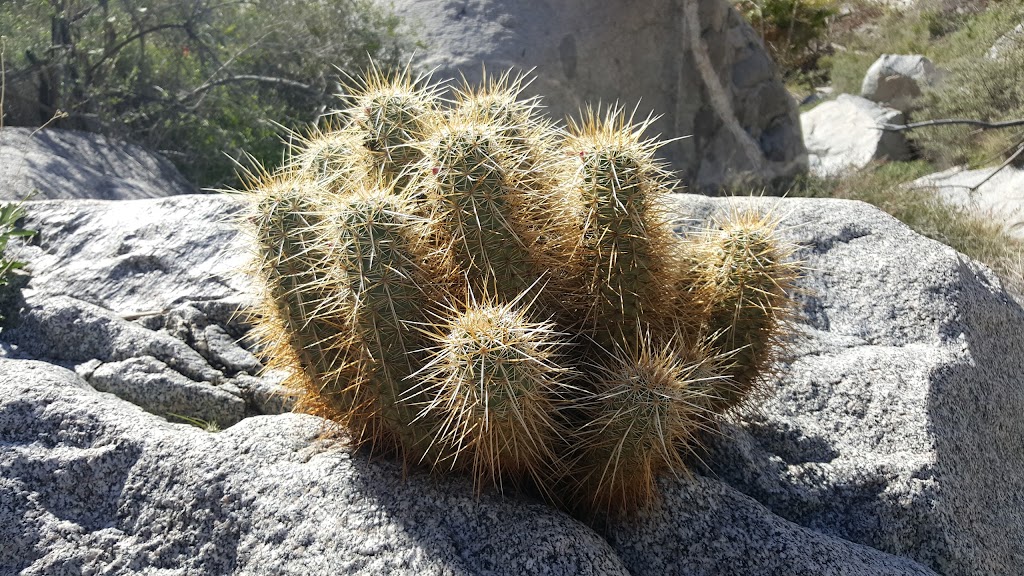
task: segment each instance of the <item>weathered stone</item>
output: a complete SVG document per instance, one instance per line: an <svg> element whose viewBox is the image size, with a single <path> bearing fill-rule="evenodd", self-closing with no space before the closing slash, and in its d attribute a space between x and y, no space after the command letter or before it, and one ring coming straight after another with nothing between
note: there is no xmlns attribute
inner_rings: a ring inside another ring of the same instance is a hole
<svg viewBox="0 0 1024 576"><path fill-rule="evenodd" d="M982 217L1004 223L1009 234L1024 241L1024 170L1008 166L994 174L996 167L973 170L955 168L923 177L909 184L911 188L931 189L945 201L972 211Z"/></svg>
<svg viewBox="0 0 1024 576"><path fill-rule="evenodd" d="M162 330L182 341L198 352L214 367L230 375L241 373L256 374L263 366L252 353L238 345L235 339L223 328L215 323L200 309L190 304L182 304L163 314L153 314L140 319L140 323L153 330Z"/></svg>
<svg viewBox="0 0 1024 576"><path fill-rule="evenodd" d="M281 385L286 375L278 371L269 371L259 377L244 375L237 376L231 382L240 387L242 394L257 413L267 415L280 414L292 411L296 398Z"/></svg>
<svg viewBox="0 0 1024 576"><path fill-rule="evenodd" d="M26 227L39 232L30 246L10 245L11 256L31 263L32 279L29 286L39 295L70 295L120 314L165 313L181 302L202 302L247 294L246 282L238 272L247 255L236 228L231 222L240 205L225 195L190 195L184 200L180 197L115 202L97 201L43 201L26 203Z"/></svg>
<svg viewBox="0 0 1024 576"><path fill-rule="evenodd" d="M140 407L149 412L166 418L185 417L225 427L235 424L245 416L245 402L239 389L232 395L229 385L219 387L203 382L196 382L183 376L155 358L140 356L117 362L106 363L97 367L86 379L93 387L102 392L109 392Z"/></svg>
<svg viewBox="0 0 1024 576"><path fill-rule="evenodd" d="M134 145L96 134L69 130L48 129L36 131L30 128L7 127L0 130L0 200L20 200L31 194L35 200L82 198L116 200L158 197L196 193L196 187L187 182L170 161L155 153Z"/></svg>
<svg viewBox="0 0 1024 576"><path fill-rule="evenodd" d="M876 160L900 160L909 158L910 150L902 133L880 130L885 124L900 124L904 122L904 115L897 110L886 108L861 97L844 94L834 100L822 103L801 115L804 138L808 150L811 172L820 176L833 176L849 170L863 167Z"/></svg>
<svg viewBox="0 0 1024 576"><path fill-rule="evenodd" d="M609 530L608 539L626 566L635 574L657 574L669 576L715 576L723 574L825 574L846 576L935 575L933 571L910 560L882 553L874 549L792 523L772 513L754 500L713 479L698 476L683 482L664 482L664 499L649 510L614 526Z"/></svg>
<svg viewBox="0 0 1024 576"><path fill-rule="evenodd" d="M650 111L661 115L651 133L679 139L662 148L663 153L691 189L714 190L729 183L765 183L787 179L805 171L807 160L800 134L796 105L789 96L759 38L742 17L724 0L687 0L691 5L669 0L646 1L640 10L632 0L590 1L497 0L463 1L439 0L402 0L386 2L424 46L417 61L422 70L436 69L434 78L458 78L461 73L473 83L480 79L483 65L492 74L514 67L525 71L535 67L536 77L528 93L543 95L543 103L552 117L577 116L581 105L618 102L644 116ZM707 62L721 91L710 90L693 55L694 40L702 41ZM685 14L690 6L696 6L699 22L690 22ZM721 93L721 102L713 106L711 93ZM719 112L724 105L730 108L725 122ZM689 31L693 29L701 31L699 40ZM743 143L749 139L755 155Z"/></svg>
<svg viewBox="0 0 1024 576"><path fill-rule="evenodd" d="M172 424L91 389L71 372L40 362L0 360L0 540L0 572L29 576L79 573L192 575L251 574L341 574L364 575L480 574L629 575L612 549L595 532L542 504L488 494L476 496L469 480L434 478L422 473L404 474L400 464L366 457L316 440L323 426L315 417L297 415L249 418L223 432L212 434L184 424Z"/></svg>
<svg viewBox="0 0 1024 576"><path fill-rule="evenodd" d="M183 342L166 334L151 331L99 307L67 296L43 297L32 295L27 298L29 308L21 314L21 321L18 327L3 332L0 337L18 347L21 355L73 364L95 359L105 362L114 362L142 356L154 357L188 378L199 381L221 382L223 374L210 366L202 356Z"/></svg>
<svg viewBox="0 0 1024 576"><path fill-rule="evenodd" d="M909 111L915 99L921 96L925 88L934 85L939 79L939 72L928 58L921 55L905 55L883 54L872 65L866 73L862 83L861 96L885 106L905 112Z"/></svg>

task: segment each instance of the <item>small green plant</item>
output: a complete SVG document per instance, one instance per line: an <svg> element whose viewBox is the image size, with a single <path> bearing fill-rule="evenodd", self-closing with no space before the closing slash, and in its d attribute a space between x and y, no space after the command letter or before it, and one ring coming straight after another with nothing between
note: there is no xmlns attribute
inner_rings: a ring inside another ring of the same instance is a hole
<svg viewBox="0 0 1024 576"><path fill-rule="evenodd" d="M5 254L9 241L13 238L29 238L36 232L19 227L18 221L25 215L25 209L22 203L7 203L0 206L0 326L13 322L20 307L21 301L21 289L27 284L28 275L23 272L26 262L14 259Z"/></svg>
<svg viewBox="0 0 1024 576"><path fill-rule="evenodd" d="M174 413L168 413L167 417L195 427L209 433L216 433L221 431L220 425L215 421L209 421Z"/></svg>
<svg viewBox="0 0 1024 576"><path fill-rule="evenodd" d="M441 99L437 88L403 73L388 75L372 69L367 80L354 83L350 107L336 116L338 128L307 135L281 171L251 175L245 224L256 248L251 273L262 293L253 317L271 367L287 369L301 408L342 425L356 445L400 456L407 465L471 474L478 490L528 488L588 519L631 512L655 500L659 475L687 475L686 454L699 446L701 434L763 387L786 330L790 290L800 271L772 216L737 210L687 238L676 235L664 202L675 186L655 155L661 143L643 136L651 120L637 122L618 107L589 111L563 131L541 116L536 98L520 99L524 79L504 75L458 89L450 102Z"/></svg>

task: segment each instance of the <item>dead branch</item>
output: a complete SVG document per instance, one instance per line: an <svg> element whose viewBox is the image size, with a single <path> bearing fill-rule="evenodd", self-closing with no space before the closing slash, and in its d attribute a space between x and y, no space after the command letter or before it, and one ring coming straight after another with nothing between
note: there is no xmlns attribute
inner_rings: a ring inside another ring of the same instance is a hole
<svg viewBox="0 0 1024 576"><path fill-rule="evenodd" d="M1024 119L1017 119L1000 122L989 122L971 119L937 119L900 125L896 124L889 124L883 125L880 129L884 131L891 131L895 132L911 130L924 127L948 125L967 125L979 127L983 129L998 129L1024 126Z"/></svg>

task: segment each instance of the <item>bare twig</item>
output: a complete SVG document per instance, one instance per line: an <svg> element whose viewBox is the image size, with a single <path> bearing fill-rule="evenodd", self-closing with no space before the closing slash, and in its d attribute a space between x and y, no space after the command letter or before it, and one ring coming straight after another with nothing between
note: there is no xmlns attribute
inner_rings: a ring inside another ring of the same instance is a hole
<svg viewBox="0 0 1024 576"><path fill-rule="evenodd" d="M37 128L30 133L30 137L35 136L39 132L45 129L52 123L58 120L64 119L69 117L68 113L59 109L55 111L52 117L48 120L42 125Z"/></svg>
<svg viewBox="0 0 1024 576"><path fill-rule="evenodd" d="M134 41L138 40L148 35L162 30L173 29L186 29L190 24L188 21L183 23L172 23L160 24L140 31L127 37L120 42L104 52L96 62L92 64L86 72L87 77L91 78L96 70L104 63Z"/></svg>
<svg viewBox="0 0 1024 576"><path fill-rule="evenodd" d="M154 310L142 311L130 313L123 313L119 317L127 321L133 321L145 317L159 315L168 313L170 309L158 309Z"/></svg>
<svg viewBox="0 0 1024 576"><path fill-rule="evenodd" d="M880 129L884 131L891 131L895 132L911 130L924 127L948 125L967 125L976 126L985 129L998 129L1024 126L1024 119L1017 119L1000 122L987 122L979 120L969 119L938 119L932 120L900 125L889 124L883 125Z"/></svg>
<svg viewBox="0 0 1024 576"><path fill-rule="evenodd" d="M226 68L232 64L237 58L260 43L272 33L268 31L255 41L240 50L231 56L223 63L211 74L209 76L203 85L209 84L210 82ZM178 101L182 101L195 95L194 91L186 97ZM206 96L204 94L196 104L198 106Z"/></svg>
<svg viewBox="0 0 1024 576"><path fill-rule="evenodd" d="M1017 146L1017 150L997 168L980 182L969 189L971 193L976 192L980 187L991 179L1015 160L1019 156L1024 152L1024 141L1020 141Z"/></svg>
<svg viewBox="0 0 1024 576"><path fill-rule="evenodd" d="M6 36L0 36L0 129L3 129L3 120L5 115L4 108L4 103L6 88L6 69L5 62L6 40Z"/></svg>
<svg viewBox="0 0 1024 576"><path fill-rule="evenodd" d="M221 85L238 82L252 81L256 82L281 85L303 90L310 93L315 94L320 93L314 88L306 84L296 81L284 78L256 75L235 75L205 83L178 100L183 101Z"/></svg>

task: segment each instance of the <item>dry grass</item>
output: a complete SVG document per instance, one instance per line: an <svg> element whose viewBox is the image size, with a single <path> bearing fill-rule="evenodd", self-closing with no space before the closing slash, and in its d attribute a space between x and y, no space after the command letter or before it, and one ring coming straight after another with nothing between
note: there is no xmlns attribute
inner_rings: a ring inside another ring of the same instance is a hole
<svg viewBox="0 0 1024 576"><path fill-rule="evenodd" d="M932 165L923 161L872 165L842 177L826 178L809 177L795 186L788 195L798 197L824 197L860 200L878 207L906 224L918 233L949 245L962 253L991 267L1003 281L1005 286L1019 294L1024 294L1024 243L1007 233L1005 225L939 199L930 188L909 188L904 184L933 171Z"/></svg>

